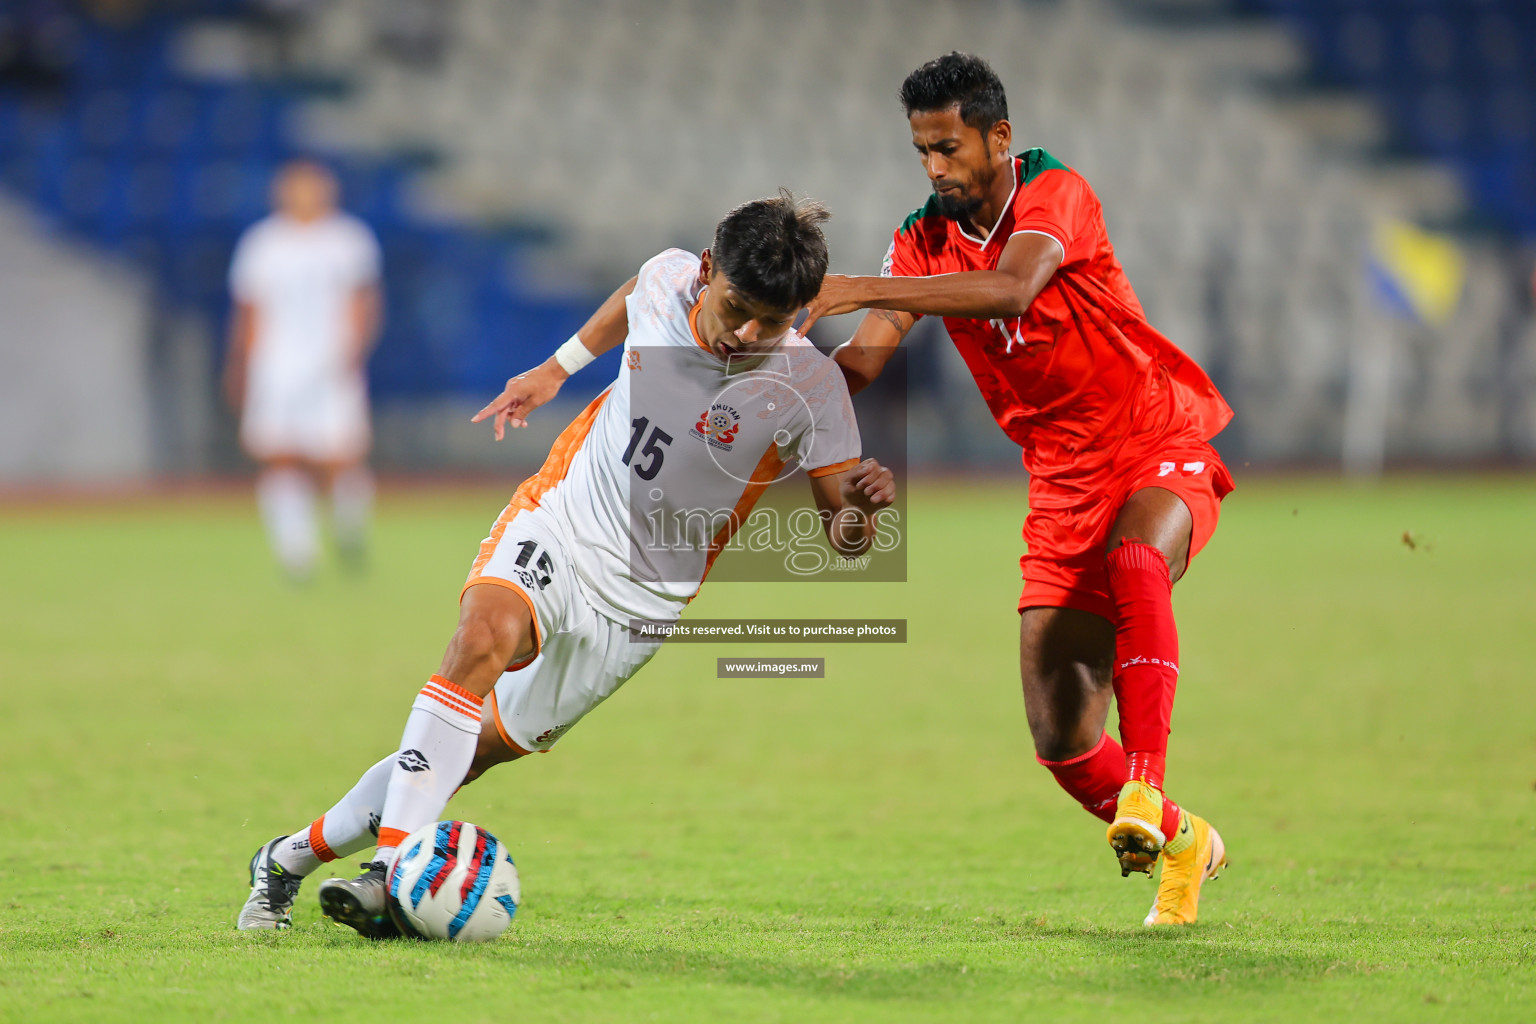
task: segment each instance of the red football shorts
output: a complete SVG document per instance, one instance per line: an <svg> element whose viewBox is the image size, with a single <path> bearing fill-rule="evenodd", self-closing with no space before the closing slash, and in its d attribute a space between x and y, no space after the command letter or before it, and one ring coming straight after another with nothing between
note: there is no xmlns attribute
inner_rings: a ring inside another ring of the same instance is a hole
<svg viewBox="0 0 1536 1024"><path fill-rule="evenodd" d="M1216 529L1221 501L1234 487L1231 475L1214 449L1206 441L1179 438L1162 447L1153 447L1145 457L1105 473L1102 488L1088 498L1062 508L1070 498L1050 481L1030 480L1030 506L1022 532L1029 551L1020 559L1024 584L1018 610L1034 607L1068 607L1090 612L1113 622L1117 618L1108 588L1105 545L1114 521L1130 494L1145 487L1159 487L1177 494L1189 509L1193 522L1189 554L1191 560L1207 543Z"/></svg>

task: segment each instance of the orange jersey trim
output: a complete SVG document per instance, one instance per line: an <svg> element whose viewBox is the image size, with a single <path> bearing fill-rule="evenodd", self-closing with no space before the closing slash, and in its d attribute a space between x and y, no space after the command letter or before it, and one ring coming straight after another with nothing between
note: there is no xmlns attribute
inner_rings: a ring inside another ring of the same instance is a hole
<svg viewBox="0 0 1536 1024"><path fill-rule="evenodd" d="M498 702L492 701L493 722L500 737L507 746L521 755L526 755L533 753L511 739L505 727L499 712ZM538 751L543 754L548 751Z"/></svg>
<svg viewBox="0 0 1536 1024"><path fill-rule="evenodd" d="M515 493L512 499L499 515L490 534L481 544L465 584L461 589L460 601L464 592L474 584L493 555L505 532L506 528L519 511L526 507L535 507L536 503L518 501L529 481L525 481Z"/></svg>
<svg viewBox="0 0 1536 1024"><path fill-rule="evenodd" d="M859 465L862 460L858 456L839 463L807 471L808 477L817 478L833 475L847 471Z"/></svg>
<svg viewBox="0 0 1536 1024"><path fill-rule="evenodd" d="M700 298L696 300L688 315L688 321L692 338L698 346L712 356L716 355L702 339L697 327L697 318L702 306L702 292Z"/></svg>
<svg viewBox="0 0 1536 1024"><path fill-rule="evenodd" d="M708 575L716 558L738 530L756 503L782 470L785 463L778 455L777 445L771 442L760 460L726 522L717 533L710 544L704 571L700 581L700 588Z"/></svg>
<svg viewBox="0 0 1536 1024"><path fill-rule="evenodd" d="M529 611L534 644L533 653L523 659L509 663L504 671L514 671L524 668L537 658L542 648L542 639L536 610L530 596L525 589L516 583L493 576L476 576L469 579L464 586L460 596L461 601L464 592L476 585L495 585L510 590L522 599Z"/></svg>
<svg viewBox="0 0 1536 1024"><path fill-rule="evenodd" d="M590 433L598 412L611 391L611 386L591 401L555 440L544 463L536 473L523 481L493 526L490 536L482 542L467 579L460 592L460 601L470 587L483 583L499 585L515 591L528 606L532 623L535 650L531 657L508 666L508 671L524 667L537 657L542 645L537 614L530 596L519 586L509 581L482 575L485 566L490 560L510 523L520 511L537 507L543 496L565 478L576 455Z"/></svg>
<svg viewBox="0 0 1536 1024"><path fill-rule="evenodd" d="M512 518L506 513L521 508L538 508L539 500L570 473L571 465L591 431L591 427L598 417L598 413L613 388L611 384L597 398L593 398L550 446L550 452L537 472L529 477L513 492L501 519L496 520L496 526L505 528L505 521ZM481 553L475 561L476 571L483 567L490 558L490 552L482 542ZM501 535L492 530L493 539L501 541Z"/></svg>
<svg viewBox="0 0 1536 1024"><path fill-rule="evenodd" d="M505 671L519 671L531 665L537 658L539 654L539 647L536 641L535 651L525 658L508 664Z"/></svg>

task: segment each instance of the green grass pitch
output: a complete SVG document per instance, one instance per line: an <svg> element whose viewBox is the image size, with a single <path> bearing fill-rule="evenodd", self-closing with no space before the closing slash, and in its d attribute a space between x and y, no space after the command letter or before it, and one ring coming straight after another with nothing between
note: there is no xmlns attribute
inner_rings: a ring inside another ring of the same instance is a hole
<svg viewBox="0 0 1536 1024"><path fill-rule="evenodd" d="M1421 477L1365 488L1308 479L1250 479L1228 500L1221 531L1177 590L1183 669L1170 758L1170 792L1223 830L1234 864L1207 892L1199 925L1174 932L1140 927L1153 885L1120 877L1100 830L1033 761L1015 672L1018 532L1023 483L916 485L910 499L910 582L901 585L707 586L691 615L888 615L911 620L908 645L673 646L549 754L500 768L458 796L449 811L490 828L512 846L526 897L510 933L487 947L366 942L320 918L307 885L291 933L250 937L233 930L249 853L272 835L307 823L396 740L413 693L435 667L455 618L456 589L506 490L397 494L381 504L373 575L358 583L331 572L300 593L278 580L245 498L0 510L0 1020L871 1021L1532 1021L1536 1008L1536 480ZM825 655L825 680L717 680L714 658L734 654Z"/></svg>

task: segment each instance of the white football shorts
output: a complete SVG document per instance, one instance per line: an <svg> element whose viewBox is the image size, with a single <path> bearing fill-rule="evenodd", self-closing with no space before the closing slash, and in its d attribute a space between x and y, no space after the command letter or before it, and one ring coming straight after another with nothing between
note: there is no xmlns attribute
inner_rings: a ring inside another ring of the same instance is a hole
<svg viewBox="0 0 1536 1024"><path fill-rule="evenodd" d="M491 708L498 731L509 745L526 752L547 750L579 720L615 692L652 658L661 645L659 641L632 642L627 625L596 611L585 598L569 552L567 536L554 515L542 507L506 507L482 546L464 588L491 583L513 589L529 604L535 624L536 651L532 659L509 668L496 683Z"/></svg>
<svg viewBox="0 0 1536 1024"><path fill-rule="evenodd" d="M371 440L366 384L360 375L338 379L322 375L299 381L253 380L247 392L240 432L242 446L255 458L262 461L287 457L319 462L353 462L367 455Z"/></svg>

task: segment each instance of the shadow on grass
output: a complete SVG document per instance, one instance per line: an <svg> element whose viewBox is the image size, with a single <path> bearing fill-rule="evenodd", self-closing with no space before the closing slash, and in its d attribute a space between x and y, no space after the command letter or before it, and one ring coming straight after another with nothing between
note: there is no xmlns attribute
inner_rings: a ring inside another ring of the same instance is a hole
<svg viewBox="0 0 1536 1024"><path fill-rule="evenodd" d="M527 972L581 989L614 989L667 980L870 1000L944 1001L979 992L1052 991L1059 996L1091 992L1093 1000L1184 987L1234 993L1272 989L1278 984L1402 970L1364 928L1314 926L1303 936L1286 927L1235 928L1215 923L1176 930L1052 923L1044 917L1023 921L998 915L982 918L844 917L807 922L788 916L754 920L719 912L639 921L601 915L544 919L516 929L500 942L482 945L396 941L369 943L341 928L309 922L287 933L256 934L194 930L156 933L142 921L88 929L25 929L0 936L0 949L37 961L107 964L131 973L172 954L197 955L211 977L255 968L324 973L381 972L398 979Z"/></svg>
<svg viewBox="0 0 1536 1024"><path fill-rule="evenodd" d="M1197 929L1166 931L1025 925L942 930L889 928L881 935L829 936L797 943L786 932L745 932L740 939L753 950L733 952L729 938L717 935L694 943L655 940L655 932L625 935L592 933L576 936L545 933L525 936L515 947L496 950L497 960L508 955L524 968L589 971L594 985L614 984L618 978L685 977L717 984L795 990L815 996L844 996L869 1000L944 1001L978 988L1060 985L1075 989L1092 977L1095 996L1144 992L1148 976L1169 984L1205 983L1217 986L1266 987L1281 979L1315 978L1352 969L1325 953L1280 949L1250 941L1233 941L1229 930ZM763 950L764 946L783 946L782 957Z"/></svg>

